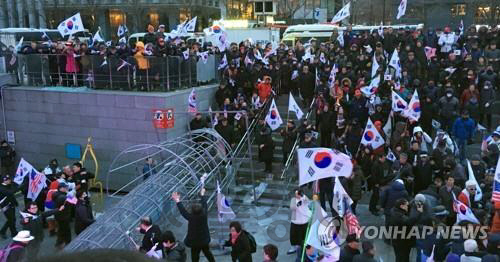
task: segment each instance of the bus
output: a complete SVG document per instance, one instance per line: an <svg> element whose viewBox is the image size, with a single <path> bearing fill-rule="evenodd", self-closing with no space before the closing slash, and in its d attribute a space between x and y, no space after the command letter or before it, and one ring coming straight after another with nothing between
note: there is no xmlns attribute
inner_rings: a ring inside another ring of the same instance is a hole
<svg viewBox="0 0 500 262"><path fill-rule="evenodd" d="M52 42L62 41L67 40L69 36L62 37L58 30L52 29L46 29L24 28L4 28L0 30L0 41L3 45L8 46L16 46L22 38L23 40L22 46L28 45L32 42L45 42L49 40L41 38L45 32ZM82 42L86 42L92 38L92 34L89 33L87 29L84 31L73 34L73 38L78 38Z"/></svg>
<svg viewBox="0 0 500 262"><path fill-rule="evenodd" d="M299 39L303 44L313 38L314 38L319 42L327 42L331 40L332 33L336 31L342 31L348 28L344 26L340 26L332 24L303 24L299 25L288 26L283 35L283 42L289 46L294 46ZM423 29L424 24L418 24L414 25L386 25L382 26L383 28L404 29L409 29L414 30L419 29ZM381 25L375 26L370 26L354 25L351 30L356 33L359 33L363 31L370 31L379 29Z"/></svg>

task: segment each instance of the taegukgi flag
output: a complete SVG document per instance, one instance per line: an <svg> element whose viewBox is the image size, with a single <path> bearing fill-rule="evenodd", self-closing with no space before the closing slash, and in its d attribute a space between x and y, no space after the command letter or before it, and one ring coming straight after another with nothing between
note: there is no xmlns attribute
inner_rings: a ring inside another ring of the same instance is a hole
<svg viewBox="0 0 500 262"><path fill-rule="evenodd" d="M364 146L371 145L372 149L376 149L381 146L384 145L385 142L383 138L375 127L370 119L368 119L367 124L362 137L361 144L366 145Z"/></svg>
<svg viewBox="0 0 500 262"><path fill-rule="evenodd" d="M337 23L337 22L341 21L350 16L350 2L344 6L343 8L336 13L331 22L333 23Z"/></svg>
<svg viewBox="0 0 500 262"><path fill-rule="evenodd" d="M289 106L288 111L292 111L295 112L296 115L299 120L303 117L303 113L302 111L296 102L291 92L290 91L289 98Z"/></svg>
<svg viewBox="0 0 500 262"><path fill-rule="evenodd" d="M303 185L310 182L324 178L338 176L351 176L353 165L349 156L338 151L327 148L305 148L303 149L298 149L299 175L299 185Z"/></svg>
<svg viewBox="0 0 500 262"><path fill-rule="evenodd" d="M343 217L348 208L350 207L353 202L353 201L347 193L341 183L339 178L335 176L335 183L333 191L333 197L332 206L336 211L340 217Z"/></svg>
<svg viewBox="0 0 500 262"><path fill-rule="evenodd" d="M193 88L188 98L188 112L192 113L196 113L197 111L197 105L196 96L194 88Z"/></svg>
<svg viewBox="0 0 500 262"><path fill-rule="evenodd" d="M407 4L407 0L402 0L400 3L399 7L398 8L398 13L396 18L399 20L401 17L405 15Z"/></svg>
<svg viewBox="0 0 500 262"><path fill-rule="evenodd" d="M407 109L404 115L411 120L418 121L421 115L421 111L420 102L417 90L415 90L413 95L411 99Z"/></svg>
<svg viewBox="0 0 500 262"><path fill-rule="evenodd" d="M233 220L236 216L231 207L229 202L221 191L219 185L219 181L217 181L217 202L218 218L220 222L227 222L225 221Z"/></svg>
<svg viewBox="0 0 500 262"><path fill-rule="evenodd" d="M62 36L71 35L77 32L85 31L84 30L84 28L80 14L81 13L78 13L68 18L60 23L57 28L60 33Z"/></svg>
<svg viewBox="0 0 500 262"><path fill-rule="evenodd" d="M408 104L401 96L394 91L392 91L392 111L397 112L402 112L407 110Z"/></svg>
<svg viewBox="0 0 500 262"><path fill-rule="evenodd" d="M272 130L275 130L281 126L283 122L281 117L280 117L278 109L275 103L275 100L273 99L267 115L266 116L265 120Z"/></svg>

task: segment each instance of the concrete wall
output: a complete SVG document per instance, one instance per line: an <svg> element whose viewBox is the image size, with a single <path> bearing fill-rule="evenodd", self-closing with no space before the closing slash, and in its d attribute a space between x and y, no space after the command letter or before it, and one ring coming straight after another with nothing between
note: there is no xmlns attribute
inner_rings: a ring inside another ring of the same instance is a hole
<svg viewBox="0 0 500 262"><path fill-rule="evenodd" d="M81 144L83 153L88 137L92 137L95 150L100 165L99 180L104 182L110 163L117 154L128 147L133 145L147 143L156 143L174 138L186 132L190 115L181 112L186 112L188 96L191 90L184 90L167 93L149 93L84 90L76 91L70 88L40 89L21 87L12 87L3 89L6 124L2 131L2 137L6 137L5 130L14 131L16 140L15 147L19 156L23 157L37 168L44 168L52 158L57 158L60 164L70 164L76 161L65 158L65 144L70 143ZM171 129L154 129L152 122L152 112L153 108L175 108L175 127ZM196 89L199 110L207 110L214 98L216 86L205 86Z"/></svg>

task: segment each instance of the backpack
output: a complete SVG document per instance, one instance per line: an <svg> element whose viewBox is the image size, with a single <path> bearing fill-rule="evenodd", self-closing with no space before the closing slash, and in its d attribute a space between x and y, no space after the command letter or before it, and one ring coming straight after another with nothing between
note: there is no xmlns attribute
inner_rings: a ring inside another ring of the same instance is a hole
<svg viewBox="0 0 500 262"><path fill-rule="evenodd" d="M250 252L253 253L257 252L256 251L256 242L254 237L248 232L244 230L245 233L249 241L250 248ZM2 262L4 261L0 261L1 262Z"/></svg>
<svg viewBox="0 0 500 262"><path fill-rule="evenodd" d="M1 250L0 251L0 262L6 262L9 256L11 251L15 249L23 248L23 246L19 244L12 244L10 245L9 245L5 248Z"/></svg>

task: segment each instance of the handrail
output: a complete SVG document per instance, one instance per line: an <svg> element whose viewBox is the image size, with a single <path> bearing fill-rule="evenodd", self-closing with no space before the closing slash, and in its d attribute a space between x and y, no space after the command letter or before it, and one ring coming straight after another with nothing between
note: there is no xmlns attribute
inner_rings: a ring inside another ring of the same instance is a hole
<svg viewBox="0 0 500 262"><path fill-rule="evenodd" d="M297 148L299 144L299 136L297 135L296 139L292 148L292 150L289 155L286 162L282 172L281 179L283 179L291 163ZM314 98L311 103L309 107L309 111L307 113L305 117L306 120L308 120L311 115L313 104L314 106L315 100L317 98Z"/></svg>

